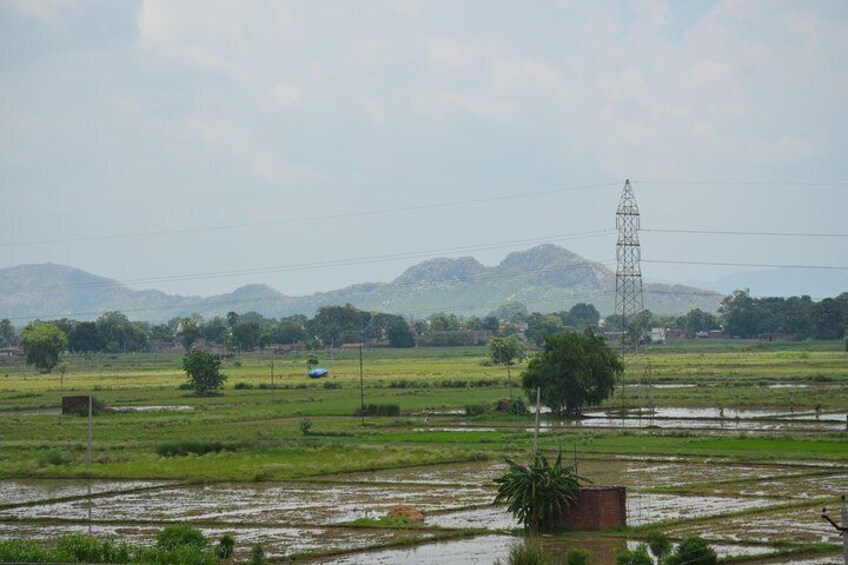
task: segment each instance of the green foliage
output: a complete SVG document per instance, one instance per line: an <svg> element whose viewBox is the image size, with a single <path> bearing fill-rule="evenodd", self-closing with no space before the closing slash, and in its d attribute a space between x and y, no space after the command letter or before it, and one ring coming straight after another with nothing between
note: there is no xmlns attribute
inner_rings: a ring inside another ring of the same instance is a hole
<svg viewBox="0 0 848 565"><path fill-rule="evenodd" d="M226 444L219 441L188 441L179 441L162 443L156 446L155 450L158 455L162 457L174 457L190 455L204 455L210 453L216 453L221 451L234 450L235 446L231 444Z"/></svg>
<svg viewBox="0 0 848 565"><path fill-rule="evenodd" d="M486 404L478 403L480 404L465 404L465 416L478 416L483 414L487 412L489 408Z"/></svg>
<svg viewBox="0 0 848 565"><path fill-rule="evenodd" d="M194 349L184 356L182 365L187 376L188 382L197 395L202 395L222 388L227 378L220 370L221 364L220 356L200 350Z"/></svg>
<svg viewBox="0 0 848 565"><path fill-rule="evenodd" d="M318 355L314 354L308 354L306 360L307 367L310 369L317 367L319 363L319 359Z"/></svg>
<svg viewBox="0 0 848 565"><path fill-rule="evenodd" d="M623 548L616 553L616 565L653 565L653 560L648 553L647 546L644 544L640 544L636 549L632 551L627 548Z"/></svg>
<svg viewBox="0 0 848 565"><path fill-rule="evenodd" d="M587 565L589 556L589 552L587 550L576 548L570 548L566 553L566 559L565 561L566 565Z"/></svg>
<svg viewBox="0 0 848 565"><path fill-rule="evenodd" d="M26 326L21 332L21 341L25 353L26 363L44 372L50 372L58 363L60 354L66 350L68 345L67 335L54 324L35 322Z"/></svg>
<svg viewBox="0 0 848 565"><path fill-rule="evenodd" d="M305 417L300 419L298 423L298 427L300 431L303 435L307 435L311 432L313 425L311 419Z"/></svg>
<svg viewBox="0 0 848 565"><path fill-rule="evenodd" d="M646 543L650 549L652 554L660 561L671 551L672 546L671 542L667 536L660 532L650 532L646 538Z"/></svg>
<svg viewBox="0 0 848 565"><path fill-rule="evenodd" d="M367 416L390 417L396 417L400 415L400 408L398 404L366 404L363 411L361 407L355 412L354 416Z"/></svg>
<svg viewBox="0 0 848 565"><path fill-rule="evenodd" d="M263 565L265 562L265 552L263 546L260 544L255 544L251 550L251 554L250 565Z"/></svg>
<svg viewBox="0 0 848 565"><path fill-rule="evenodd" d="M220 559L230 559L233 555L235 543L235 539L232 535L224 534L219 540L215 550L216 556Z"/></svg>
<svg viewBox="0 0 848 565"><path fill-rule="evenodd" d="M522 374L522 382L527 395L533 397L537 386L541 387L541 400L555 415L578 414L585 405L597 405L611 395L614 388L617 376L623 372L624 366L618 354L606 345L604 338L589 333L580 334L572 333L555 335L546 339L543 352L531 360L527 368Z"/></svg>
<svg viewBox="0 0 848 565"><path fill-rule="evenodd" d="M77 533L62 535L56 542L56 553L59 561L77 563L124 563L130 561L130 547L125 543L118 543L110 538L103 540Z"/></svg>
<svg viewBox="0 0 848 565"><path fill-rule="evenodd" d="M46 548L38 542L30 540L12 539L0 540L0 562L7 563L48 563L56 561L54 552Z"/></svg>
<svg viewBox="0 0 848 565"><path fill-rule="evenodd" d="M685 539L678 545L673 553L663 561L663 565L714 565L718 562L716 553L705 540L696 536Z"/></svg>
<svg viewBox="0 0 848 565"><path fill-rule="evenodd" d="M496 336L491 339L488 344L488 348L491 361L495 364L506 365L512 365L523 360L526 356L525 348L521 342L514 336Z"/></svg>
<svg viewBox="0 0 848 565"><path fill-rule="evenodd" d="M561 452L552 466L543 454L536 454L531 465L522 466L507 458L508 472L494 481L498 487L494 504L506 503L510 512L529 530L534 533L555 531L560 528L563 520L574 501L579 490L581 477L577 475L572 467L564 467L562 463Z"/></svg>
<svg viewBox="0 0 848 565"><path fill-rule="evenodd" d="M553 560L551 556L545 553L538 541L531 538L532 539L526 539L520 543L512 545L507 556L506 565L553 565ZM495 561L495 565L502 565L499 559Z"/></svg>
<svg viewBox="0 0 848 565"><path fill-rule="evenodd" d="M170 525L159 531L156 536L156 547L160 549L171 550L179 547L188 545L202 547L207 546L208 540L200 531L189 524L179 524L175 525Z"/></svg>

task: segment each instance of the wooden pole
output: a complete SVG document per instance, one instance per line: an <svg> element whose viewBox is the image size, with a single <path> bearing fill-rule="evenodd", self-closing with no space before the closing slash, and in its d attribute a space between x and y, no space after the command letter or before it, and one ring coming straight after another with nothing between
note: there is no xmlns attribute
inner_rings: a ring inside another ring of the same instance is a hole
<svg viewBox="0 0 848 565"><path fill-rule="evenodd" d="M362 420L362 425L366 424L365 423L364 396L364 382L363 359L363 347L360 343L359 350L359 357L360 379L361 414Z"/></svg>
<svg viewBox="0 0 848 565"><path fill-rule="evenodd" d="M538 438L540 423L540 411L541 407L540 396L540 386L537 385L536 390L536 405L535 424L533 444L534 456L538 454Z"/></svg>
<svg viewBox="0 0 848 565"><path fill-rule="evenodd" d="M87 463L90 465L92 462L92 428L93 406L93 397L89 394L88 401L88 419L87 442L88 446L87 459Z"/></svg>

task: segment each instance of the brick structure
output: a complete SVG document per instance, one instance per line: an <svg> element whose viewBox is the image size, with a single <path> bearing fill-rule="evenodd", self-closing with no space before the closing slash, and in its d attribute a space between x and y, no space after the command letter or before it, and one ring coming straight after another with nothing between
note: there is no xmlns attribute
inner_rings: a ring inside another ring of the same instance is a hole
<svg viewBox="0 0 848 565"><path fill-rule="evenodd" d="M73 414L78 414L87 415L89 408L89 396L62 396L62 415Z"/></svg>
<svg viewBox="0 0 848 565"><path fill-rule="evenodd" d="M582 487L577 497L574 505L569 511L562 524L563 529L581 531L597 531L619 527L626 525L626 494L625 487L608 486L606 487Z"/></svg>

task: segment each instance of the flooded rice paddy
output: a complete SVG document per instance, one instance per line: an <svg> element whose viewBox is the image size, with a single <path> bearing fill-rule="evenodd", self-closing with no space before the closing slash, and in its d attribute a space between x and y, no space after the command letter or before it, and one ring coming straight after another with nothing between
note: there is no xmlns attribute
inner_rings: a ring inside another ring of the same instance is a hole
<svg viewBox="0 0 848 565"><path fill-rule="evenodd" d="M233 535L242 552L261 542L269 556L283 557L312 552L342 552L320 563L490 564L506 555L510 546L518 541L519 526L503 508L490 506L495 493L492 480L506 470L504 461L432 465L389 470L328 475L306 482L189 485L154 481L91 481L69 480L9 480L0 483L5 506L0 506L0 536L52 539L68 531L90 532L96 535L115 535L137 543L152 543L156 530L169 522L195 522L208 536ZM753 555L774 553L778 547L769 544L833 541L832 532L820 517L820 502L848 489L848 474L841 468L774 464L732 464L706 459L608 457L578 460L578 472L596 483L628 486L627 517L631 527L657 524L673 538L699 534L714 542L721 555ZM589 548L598 564L613 563L615 550L638 540L583 533L544 539L543 545L553 554L561 554L569 547ZM422 529L362 528L349 526L354 519L383 516L392 506L401 504L416 506L426 514ZM395 544L411 544L409 548L384 549ZM439 538L459 534L466 537L448 540ZM470 527L486 533L461 532Z"/></svg>

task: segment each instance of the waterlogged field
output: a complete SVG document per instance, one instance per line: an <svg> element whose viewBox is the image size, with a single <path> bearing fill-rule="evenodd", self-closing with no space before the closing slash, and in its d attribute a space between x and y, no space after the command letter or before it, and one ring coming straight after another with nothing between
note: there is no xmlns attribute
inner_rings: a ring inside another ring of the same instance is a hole
<svg viewBox="0 0 848 565"><path fill-rule="evenodd" d="M503 508L492 506L495 478L505 471L507 457L526 461L532 445L532 414L518 416L491 410L497 400L519 395L520 370L488 365L483 348L366 352L361 389L358 351L335 352L320 359L332 376L316 381L306 379L304 356L248 355L225 361L228 384L220 396L196 397L177 387L184 380L178 355L134 355L69 359L66 376L36 374L20 364L0 364L0 538L52 539L69 531L115 536L148 545L164 524L189 521L211 536L234 535L238 559L246 559L257 542L271 558L334 563L493 563L521 538L519 526ZM626 485L628 529L600 534L562 534L544 541L547 552L560 557L570 546L589 549L592 563L613 563L615 551L659 528L677 540L695 534L706 537L722 556L742 556L751 562L834 563L840 555L834 531L819 517L822 506L835 508L839 495L848 492L848 431L848 356L834 342L769 346L733 341L721 347L707 342L650 349L649 354L628 358L625 389L578 423L543 415L539 446L552 458L559 452L595 485ZM92 462L87 463L87 419L59 414L61 394L93 394L110 409L94 416ZM423 526L382 525L372 521L399 504L415 506L426 514ZM365 404L395 404L398 417L353 417L363 394ZM485 413L466 416L466 406L487 406ZM178 447L196 454L167 456Z"/></svg>

